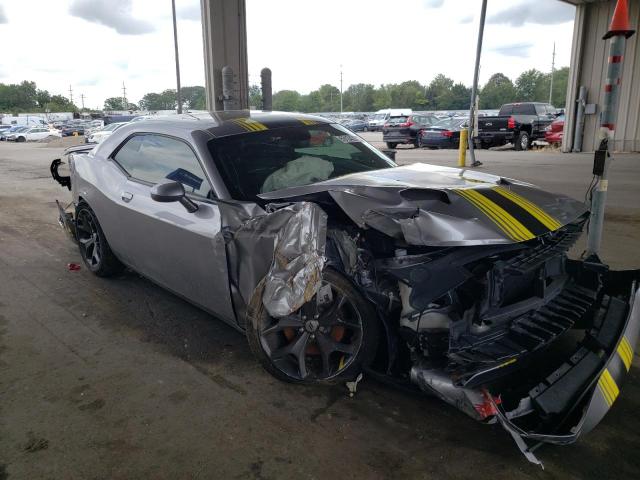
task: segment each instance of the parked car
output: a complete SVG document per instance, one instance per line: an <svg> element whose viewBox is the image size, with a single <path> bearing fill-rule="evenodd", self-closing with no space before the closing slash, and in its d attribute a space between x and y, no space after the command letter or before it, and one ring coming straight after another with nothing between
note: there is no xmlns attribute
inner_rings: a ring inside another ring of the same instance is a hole
<svg viewBox="0 0 640 480"><path fill-rule="evenodd" d="M368 118L368 130L373 131L380 131L388 120L390 116L390 110L388 109L386 110L380 110Z"/></svg>
<svg viewBox="0 0 640 480"><path fill-rule="evenodd" d="M80 146L67 150L70 176L59 175L60 158L49 167L55 180L71 190L72 207L66 211L59 207L60 221L77 242L85 268L101 277L114 276L126 266L245 332L251 352L269 373L284 381L306 384L356 380L362 371L405 388L432 393L479 421L502 424L530 460L535 460L531 443L570 443L593 428L609 410L630 367L640 327L640 270L612 271L596 257L570 261L566 252L581 234L588 215L583 202L518 181L479 172L422 164L398 166L344 127L308 115L259 112L228 112L125 124L97 146Z"/></svg>
<svg viewBox="0 0 640 480"><path fill-rule="evenodd" d="M16 133L22 132L27 130L31 127L24 126L20 126L16 125L10 128L0 132L0 139L1 141L5 141L7 140L9 136L11 136Z"/></svg>
<svg viewBox="0 0 640 480"><path fill-rule="evenodd" d="M548 143L553 144L558 144L562 143L564 127L565 119L564 115L560 115L548 125L545 129L545 139Z"/></svg>
<svg viewBox="0 0 640 480"><path fill-rule="evenodd" d="M85 138L85 143L100 143L104 140L120 127L128 123L129 122L121 122L117 123L111 123L98 130L91 133L91 135Z"/></svg>
<svg viewBox="0 0 640 480"><path fill-rule="evenodd" d="M396 148L397 144L411 144L417 147L418 145L417 137L419 132L423 129L430 126L438 121L436 116L429 114L412 114L408 115L393 115L388 119L383 128L383 140L390 149Z"/></svg>
<svg viewBox="0 0 640 480"><path fill-rule="evenodd" d="M507 143L513 143L516 150L527 150L530 146L532 141L544 138L546 128L556 116L556 108L549 104L536 102L525 102L521 103L510 103L502 106L497 116L486 116L478 118L478 133L474 141L478 148L487 148L493 146L503 145Z"/></svg>
<svg viewBox="0 0 640 480"><path fill-rule="evenodd" d="M64 127L63 127L61 131L62 136L64 137L76 135L84 135L85 129L84 125L68 125Z"/></svg>
<svg viewBox="0 0 640 480"><path fill-rule="evenodd" d="M346 121L340 123L350 130L354 132L368 132L368 122L358 119L350 119Z"/></svg>
<svg viewBox="0 0 640 480"><path fill-rule="evenodd" d="M31 141L35 141L43 139L52 136L60 137L61 133L54 129L50 129L47 127L28 127L27 129L8 135L7 140L12 141L20 142Z"/></svg>
<svg viewBox="0 0 640 480"><path fill-rule="evenodd" d="M463 117L453 117L438 121L432 125L420 131L418 135L418 147L439 148L459 148L460 132L461 130L468 127L468 119Z"/></svg>

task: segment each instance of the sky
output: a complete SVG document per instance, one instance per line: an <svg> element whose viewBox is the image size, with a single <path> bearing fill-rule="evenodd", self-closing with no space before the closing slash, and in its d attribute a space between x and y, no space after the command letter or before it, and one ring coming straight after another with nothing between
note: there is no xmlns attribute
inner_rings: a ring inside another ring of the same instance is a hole
<svg viewBox="0 0 640 480"><path fill-rule="evenodd" d="M268 67L273 71L273 90L292 89L307 93L325 83L339 86L342 68L344 89L354 83L370 83L376 85L412 80L427 84L436 74L440 73L471 86L481 0L246 0L247 15L249 82L259 84L261 68ZM32 79L41 89L68 96L71 85L75 104L81 105L80 95L84 95L86 108L99 108L106 97L121 96L124 81L129 101L137 102L144 94L176 87L170 0L0 0L0 38L5 48L0 66L0 82L9 84ZM569 65L575 8L558 0L489 0L481 65L480 84L494 73L501 72L513 79L528 68L550 71L553 46L556 42L556 67ZM199 0L176 0L182 86L205 85Z"/></svg>

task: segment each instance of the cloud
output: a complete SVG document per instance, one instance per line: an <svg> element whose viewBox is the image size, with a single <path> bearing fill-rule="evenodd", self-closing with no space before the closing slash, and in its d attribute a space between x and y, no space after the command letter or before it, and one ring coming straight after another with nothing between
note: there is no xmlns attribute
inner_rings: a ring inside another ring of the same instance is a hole
<svg viewBox="0 0 640 480"><path fill-rule="evenodd" d="M4 8L1 4L0 6L0 24L4 24L8 23L8 20L5 13Z"/></svg>
<svg viewBox="0 0 640 480"><path fill-rule="evenodd" d="M155 30L154 26L149 22L131 17L131 6L132 0L74 0L70 6L69 11L71 15L81 18L90 22L100 24L112 28L121 34L128 35L137 35L149 33Z"/></svg>
<svg viewBox="0 0 640 480"><path fill-rule="evenodd" d="M530 56L529 51L533 45L532 43L520 43L516 44L495 47L489 49L499 54L506 56L526 58Z"/></svg>
<svg viewBox="0 0 640 480"><path fill-rule="evenodd" d="M199 21L201 20L201 7L199 3L185 6L178 8L176 13L178 18L186 20Z"/></svg>
<svg viewBox="0 0 640 480"><path fill-rule="evenodd" d="M460 24L468 24L470 23L474 20L474 16L473 15L469 15L461 18L459 21Z"/></svg>
<svg viewBox="0 0 640 480"><path fill-rule="evenodd" d="M547 25L553 25L573 21L575 14L575 7L560 1L552 1L542 2L539 0L525 0L512 6L493 15L489 16L487 22L494 24L506 24L514 27L518 27L528 23Z"/></svg>
<svg viewBox="0 0 640 480"><path fill-rule="evenodd" d="M439 8L444 4L444 0L423 0L423 4L425 8Z"/></svg>

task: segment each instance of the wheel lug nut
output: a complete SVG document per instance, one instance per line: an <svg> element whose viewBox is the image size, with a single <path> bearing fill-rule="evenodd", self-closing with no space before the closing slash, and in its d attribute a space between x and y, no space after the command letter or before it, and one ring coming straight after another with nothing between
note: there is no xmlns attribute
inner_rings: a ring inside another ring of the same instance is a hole
<svg viewBox="0 0 640 480"><path fill-rule="evenodd" d="M304 332L304 328L302 327L300 327L299 330L299 332Z"/></svg>

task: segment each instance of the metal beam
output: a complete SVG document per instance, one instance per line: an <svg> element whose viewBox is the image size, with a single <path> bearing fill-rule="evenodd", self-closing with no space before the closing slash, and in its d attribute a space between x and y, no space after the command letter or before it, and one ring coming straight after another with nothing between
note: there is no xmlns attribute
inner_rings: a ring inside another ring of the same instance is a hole
<svg viewBox="0 0 640 480"><path fill-rule="evenodd" d="M234 91L239 107L245 109L249 107L246 20L246 9L245 0L201 0L202 25L205 69L206 99L208 110L223 110L222 70L224 66L230 66L235 74L235 86Z"/></svg>

